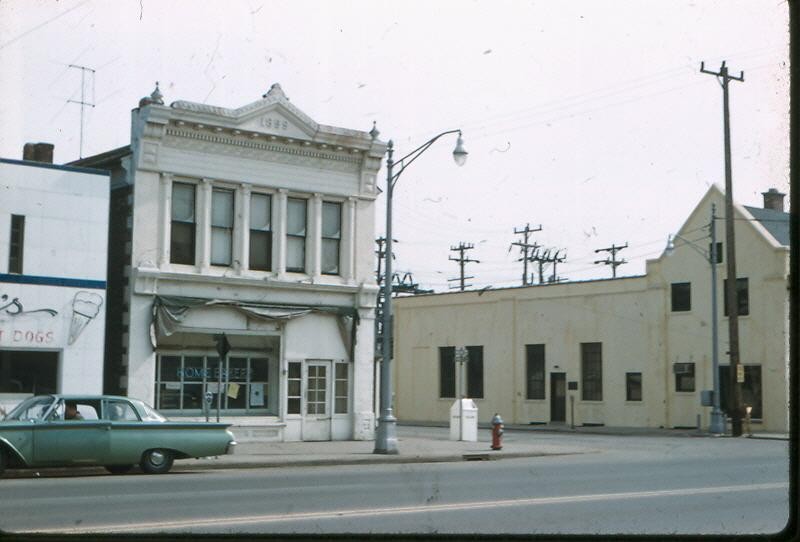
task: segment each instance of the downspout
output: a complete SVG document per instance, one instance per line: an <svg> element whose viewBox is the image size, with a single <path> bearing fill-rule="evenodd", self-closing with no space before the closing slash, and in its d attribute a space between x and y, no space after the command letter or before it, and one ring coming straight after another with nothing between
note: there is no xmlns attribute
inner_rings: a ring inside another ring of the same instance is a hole
<svg viewBox="0 0 800 542"><path fill-rule="evenodd" d="M517 314L517 300L516 296L512 296L512 303L511 307L512 313L511 317L512 321L512 365L513 369L511 373L512 374L512 414L511 423L520 423L517 416L518 412L518 382L527 382L526 378L520 379L513 378L513 375L518 374L519 367L518 364L519 358L518 353L519 347L518 343Z"/></svg>

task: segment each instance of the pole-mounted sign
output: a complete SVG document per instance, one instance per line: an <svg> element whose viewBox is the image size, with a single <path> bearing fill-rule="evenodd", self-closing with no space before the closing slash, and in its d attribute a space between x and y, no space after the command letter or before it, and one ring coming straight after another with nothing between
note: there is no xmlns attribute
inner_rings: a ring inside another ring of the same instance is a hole
<svg viewBox="0 0 800 542"><path fill-rule="evenodd" d="M219 355L218 360L218 376L217 399L217 417L216 421L220 422L220 415L222 396L222 369L227 356L231 348L226 336L225 333L214 335L214 339L216 343L216 348Z"/></svg>

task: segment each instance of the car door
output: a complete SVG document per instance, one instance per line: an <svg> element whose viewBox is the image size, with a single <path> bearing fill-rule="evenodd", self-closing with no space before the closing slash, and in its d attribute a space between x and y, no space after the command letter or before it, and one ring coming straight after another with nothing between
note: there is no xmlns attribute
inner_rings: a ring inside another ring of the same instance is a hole
<svg viewBox="0 0 800 542"><path fill-rule="evenodd" d="M62 399L48 419L36 422L33 427L34 461L38 466L55 465L81 465L104 464L108 454L110 439L110 425L108 421L99 419L100 403L99 399L78 399L74 400L83 419L64 420L64 400Z"/></svg>
<svg viewBox="0 0 800 542"><path fill-rule="evenodd" d="M101 418L109 422L110 426L110 439L106 465L121 465L135 463L139 461L142 451L148 447L147 443L150 435L145 424L143 424L133 405L128 400L117 398L108 398L103 403L103 410Z"/></svg>

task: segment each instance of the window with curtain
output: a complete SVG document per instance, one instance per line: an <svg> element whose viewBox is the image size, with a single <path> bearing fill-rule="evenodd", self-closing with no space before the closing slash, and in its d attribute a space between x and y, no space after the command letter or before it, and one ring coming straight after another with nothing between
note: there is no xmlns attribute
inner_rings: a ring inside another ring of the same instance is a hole
<svg viewBox="0 0 800 542"><path fill-rule="evenodd" d="M342 207L341 203L331 202L322 202L322 236L321 259L321 272L324 274L339 275L340 271L341 220L341 215Z"/></svg>
<svg viewBox="0 0 800 542"><path fill-rule="evenodd" d="M214 188L212 192L211 227L211 254L210 261L211 265L230 266L232 262L232 252L234 209L234 192L230 190Z"/></svg>
<svg viewBox="0 0 800 542"><path fill-rule="evenodd" d="M252 193L250 201L249 269L268 271L272 270L272 239L271 216L271 195Z"/></svg>
<svg viewBox="0 0 800 542"><path fill-rule="evenodd" d="M195 242L196 220L195 206L196 190L195 185L186 183L173 183L172 188L171 223L170 256L170 263L193 265L195 261Z"/></svg>
<svg viewBox="0 0 800 542"><path fill-rule="evenodd" d="M287 256L286 267L287 271L296 272L305 272L305 253L307 229L307 200L295 198L288 198L287 205Z"/></svg>

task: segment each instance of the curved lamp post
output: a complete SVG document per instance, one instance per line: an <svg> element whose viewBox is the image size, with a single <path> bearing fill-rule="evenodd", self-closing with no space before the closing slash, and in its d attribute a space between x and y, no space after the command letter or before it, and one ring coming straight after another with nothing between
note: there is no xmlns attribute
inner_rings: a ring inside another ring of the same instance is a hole
<svg viewBox="0 0 800 542"><path fill-rule="evenodd" d="M709 431L713 434L725 434L725 416L720 407L720 390L718 348L717 287L716 267L717 263L717 248L715 223L716 219L716 206L712 204L710 227L711 249L707 252L698 247L692 242L678 235L670 236L665 253L669 256L674 250L673 239L678 239L700 254L709 262L711 269L711 310L712 332L712 361L713 383L713 403Z"/></svg>
<svg viewBox="0 0 800 542"><path fill-rule="evenodd" d="M394 186L402 172L432 145L436 141L445 135L458 133L456 146L452 154L455 162L459 167L465 164L468 153L464 148L460 130L450 130L438 134L397 161L393 159L393 141L388 141L387 152L386 229L385 235L386 241L385 250L386 256L383 286L383 295L384 301L382 319L382 356L380 378L380 413L376 435L374 453L387 454L397 454L396 419L393 414L391 363L392 353L392 200Z"/></svg>

